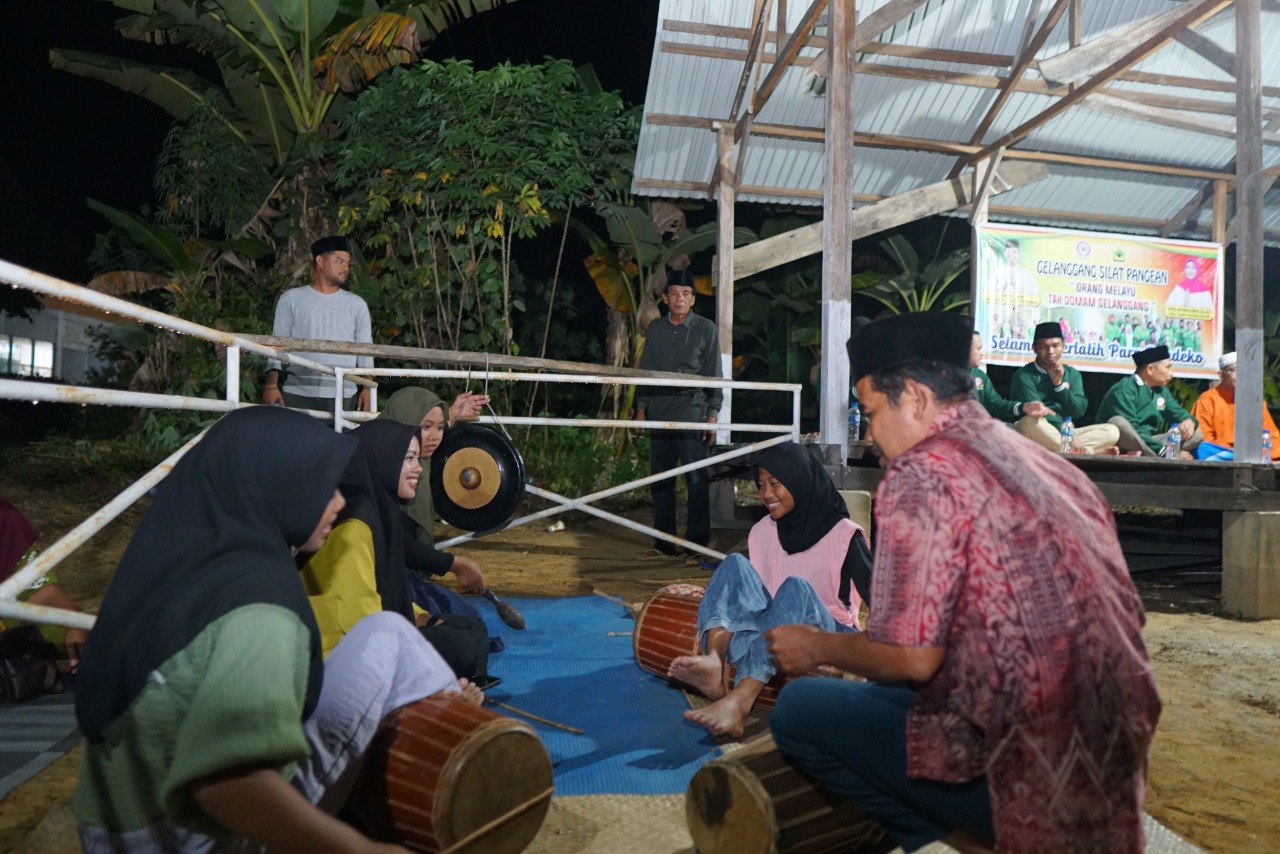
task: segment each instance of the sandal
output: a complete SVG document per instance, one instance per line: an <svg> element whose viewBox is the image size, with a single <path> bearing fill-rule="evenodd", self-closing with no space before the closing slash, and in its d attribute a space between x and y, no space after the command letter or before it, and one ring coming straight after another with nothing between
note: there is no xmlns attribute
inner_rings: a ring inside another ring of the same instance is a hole
<svg viewBox="0 0 1280 854"><path fill-rule="evenodd" d="M650 547L641 551L636 557L641 560L669 560L680 557L679 555L665 552L655 547Z"/></svg>

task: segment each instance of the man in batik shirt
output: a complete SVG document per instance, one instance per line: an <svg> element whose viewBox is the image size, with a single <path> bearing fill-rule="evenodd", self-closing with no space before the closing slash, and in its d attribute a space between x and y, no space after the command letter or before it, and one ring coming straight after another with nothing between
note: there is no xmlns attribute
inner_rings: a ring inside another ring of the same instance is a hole
<svg viewBox="0 0 1280 854"><path fill-rule="evenodd" d="M801 677L785 686L770 723L779 747L796 764L876 818L907 851L943 838L962 851L1035 852L1141 852L1148 753L1161 706L1140 632L1145 616L1123 559L1107 502L1074 466L995 423L969 395L969 327L960 316L930 313L889 317L864 327L850 342L852 376L886 471L875 500L877 541L867 631L840 635L801 626L780 627L768 633L774 658L783 670L798 674L824 663L867 678L865 682Z"/></svg>

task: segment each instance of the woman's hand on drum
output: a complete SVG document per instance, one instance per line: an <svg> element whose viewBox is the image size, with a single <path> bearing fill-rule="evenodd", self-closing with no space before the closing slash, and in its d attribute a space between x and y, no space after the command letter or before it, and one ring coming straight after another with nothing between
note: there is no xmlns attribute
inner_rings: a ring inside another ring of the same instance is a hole
<svg viewBox="0 0 1280 854"><path fill-rule="evenodd" d="M457 580L460 590L464 593L476 595L483 594L485 589L485 580L482 572L476 561L455 554L451 570Z"/></svg>

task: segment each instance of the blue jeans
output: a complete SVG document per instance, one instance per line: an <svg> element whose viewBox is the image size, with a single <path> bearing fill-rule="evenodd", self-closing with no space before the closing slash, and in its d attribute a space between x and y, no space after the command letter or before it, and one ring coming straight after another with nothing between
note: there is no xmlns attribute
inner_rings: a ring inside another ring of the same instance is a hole
<svg viewBox="0 0 1280 854"><path fill-rule="evenodd" d="M654 430L651 437L651 474L656 474L680 465L703 461L708 453L704 432L687 430ZM685 474L688 499L685 539L704 547L710 540L710 507L708 470L704 467ZM654 529L676 536L676 481L673 476L651 484L651 497L654 508ZM674 554L674 546L668 542L655 540L655 547Z"/></svg>
<svg viewBox="0 0 1280 854"><path fill-rule="evenodd" d="M908 852L943 838L954 829L962 829L988 842L995 839L986 777L962 783L948 783L907 777L906 732L907 709L918 692L906 683L863 682L803 677L784 685L769 724L780 751L828 790L851 801L886 827L891 837Z"/></svg>
<svg viewBox="0 0 1280 854"><path fill-rule="evenodd" d="M776 674L777 669L768 650L764 633L777 626L799 624L815 626L825 631L854 631L835 620L806 580L796 577L786 578L774 597L770 596L756 570L742 554L729 554L715 570L698 608L698 631L705 651L705 633L712 628L723 628L732 633L727 658L728 662L736 667L735 685L748 677L766 683Z"/></svg>

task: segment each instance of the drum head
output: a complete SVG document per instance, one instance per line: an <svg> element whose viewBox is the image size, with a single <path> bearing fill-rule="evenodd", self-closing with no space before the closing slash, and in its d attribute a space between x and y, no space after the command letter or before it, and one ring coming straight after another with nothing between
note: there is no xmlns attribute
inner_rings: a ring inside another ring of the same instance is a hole
<svg viewBox="0 0 1280 854"><path fill-rule="evenodd" d="M434 508L446 523L466 531L486 531L501 527L513 516L524 494L526 479L524 462L517 448L505 434L484 425L466 424L449 430L432 456L430 483Z"/></svg>

